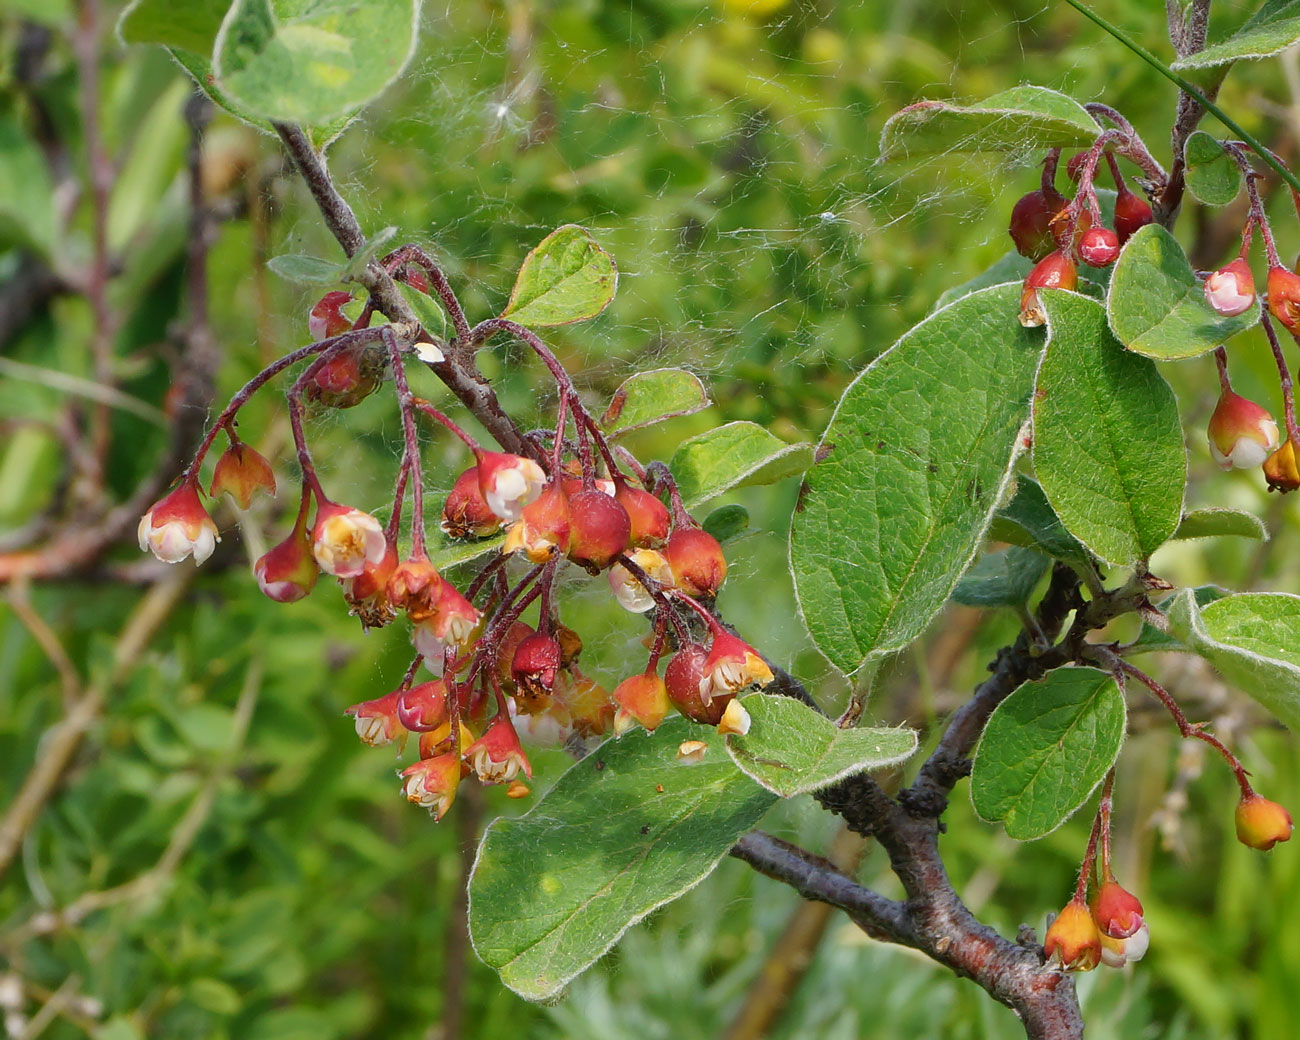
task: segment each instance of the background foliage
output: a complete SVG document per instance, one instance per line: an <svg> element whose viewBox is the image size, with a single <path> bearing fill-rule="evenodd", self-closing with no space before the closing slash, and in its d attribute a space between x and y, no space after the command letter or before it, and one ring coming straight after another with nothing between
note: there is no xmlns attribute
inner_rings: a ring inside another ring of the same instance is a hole
<svg viewBox="0 0 1300 1040"><path fill-rule="evenodd" d="M955 153L910 166L877 163L875 142L885 118L919 96L973 99L1029 80L1119 107L1156 147L1172 112L1173 92L1066 9L1019 2L851 4L668 0L475 3L426 4L417 55L403 80L334 143L330 163L368 232L395 225L443 261L474 318L502 307L522 255L554 226L582 222L620 262L616 303L597 321L550 338L596 401L636 369L680 363L706 379L715 407L630 438L643 457L670 458L678 441L730 419L755 420L790 442L816 440L847 380L956 286L1006 252L1005 215L1036 174ZM446 1035L462 976L462 1036L712 1037L735 1017L797 898L730 860L701 888L637 928L554 1008L524 1005L456 942L462 855L482 817L520 809L489 790L480 809L465 798L440 827L402 801L386 753L363 750L341 708L395 686L406 660L399 632L358 633L330 587L287 609L262 599L246 568L261 548L229 537L141 653L122 669L71 773L0 880L0 966L25 980L33 1008L59 986L93 999L50 1024L46 1036L416 1037ZM1260 858L1229 839L1233 787L1142 703L1132 705L1117 841L1125 878L1146 903L1153 950L1137 969L1082 979L1086 1015L1098 1035L1290 1038L1294 1024L1283 1000L1300 968L1300 867L1290 849ZM160 50L122 48L106 35L99 107L107 151L120 163L109 209L109 247L123 260L111 301L123 318L113 350L126 393L147 407L116 408L108 481L122 495L154 464L168 388L166 330L181 314L186 79ZM89 258L88 204L73 198L66 230L53 217L62 185L85 178L71 3L4 0L0 4L0 278L14 286L35 264L75 277ZM287 252L341 259L274 141L219 115L211 128L204 180L226 214L212 252L212 321L223 353L218 397L235 390L265 359L303 341L311 293L269 274L265 259ZM128 546L86 577L16 590L0 606L0 805L10 800L63 710L64 689L18 614L25 602L53 628L82 676L107 681L115 639L153 574ZM1019 1026L975 989L899 949L878 947L835 918L810 973L772 1035L1014 1037ZM47 429L71 391L55 374L92 377L85 298L56 292L0 345L0 532L17 530L58 492L59 444ZM1263 511L1274 540L1170 543L1152 568L1180 582L1297 591L1295 504L1265 499L1254 476L1213 470L1201 434L1217 391L1209 357L1163 368L1177 389L1192 460L1188 505L1226 504ZM1037 844L1019 846L957 799L947 820L946 855L960 892L1007 935L1062 902L1088 825L1079 817ZM847 693L791 619L784 539L796 488L789 483L728 496L751 511L721 604L743 635L833 697ZM885 663L870 711L880 722L925 726L964 696L1016 619L952 607L915 649ZM1285 802L1300 778L1296 749L1207 670L1156 670L1198 717L1213 717ZM350 501L381 508L399 434L377 404L328 418L317 457ZM1295 54L1235 70L1220 102L1279 153L1294 159L1300 84ZM609 676L638 630L597 597L577 603L595 673ZM1188 200L1178 235L1198 268L1224 260L1241 217L1213 217ZM528 409L540 374L517 353L482 356L512 410ZM826 848L836 827L804 797L781 807L774 829ZM1164 42L1161 5L1096 4L1153 46ZM241 432L259 447L285 442L284 416L267 402L250 408ZM1270 370L1261 336L1238 339L1259 380L1235 361L1240 391L1261 400ZM29 81L21 66L36 25L52 32L41 76ZM866 849L862 877L889 890L879 850ZM42 158L63 150L68 167L42 187ZM1300 236L1282 217L1282 254L1292 255ZM1242 20L1249 5L1223 4L1222 26ZM50 921L52 909L86 907L83 920ZM448 486L458 459L450 453L434 476ZM565 765L559 755L543 761L543 785Z"/></svg>

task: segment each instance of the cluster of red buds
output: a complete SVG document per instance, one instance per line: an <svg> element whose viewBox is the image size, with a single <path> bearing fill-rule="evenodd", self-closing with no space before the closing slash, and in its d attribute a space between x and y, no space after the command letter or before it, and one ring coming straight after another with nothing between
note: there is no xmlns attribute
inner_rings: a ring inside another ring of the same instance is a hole
<svg viewBox="0 0 1300 1040"><path fill-rule="evenodd" d="M1044 162L1040 189L1024 195L1013 208L1008 231L1019 253L1036 262L1023 284L1019 320L1025 327L1040 327L1047 320L1038 295L1039 289L1077 289L1079 262L1100 269L1114 264L1124 243L1138 230L1154 220L1150 204L1130 190L1120 170L1115 152L1139 164L1147 175L1159 175L1159 169L1130 125L1106 106L1094 106L1118 126L1101 134L1090 148L1073 156L1067 164L1067 175L1078 184L1073 199L1067 199L1055 185L1060 149L1050 151ZM1104 226L1094 183L1097 167L1104 154L1117 190L1114 209L1113 229Z"/></svg>
<svg viewBox="0 0 1300 1040"><path fill-rule="evenodd" d="M311 309L308 328L317 341L281 358L253 378L219 415L175 489L152 507L140 522L140 547L173 564L191 555L200 564L212 554L219 533L200 496L199 471L214 440L224 430L231 444L216 466L207 494L229 493L244 510L257 490L276 494L271 463L237 438L237 411L274 375L310 359L286 395L303 485L295 521L287 537L257 560L253 569L263 593L281 603L307 597L322 572L337 579L348 607L366 628L386 625L404 612L416 654L397 690L347 708L364 743L404 745L417 733L418 760L403 771L405 797L442 817L463 778L474 773L483 784L504 784L510 797L525 797L532 771L519 734L549 743L623 733L637 724L652 732L672 710L726 732L746 732L750 720L736 695L774 679L763 657L720 623L711 608L728 571L721 545L689 515L666 465L644 465L605 437L555 356L531 330L499 317L470 328L441 271L418 249L407 246L382 261L393 277L439 297L456 327L458 345L479 346L495 333L511 334L539 354L559 389L555 428L521 437L518 453L486 450L446 415L410 391L405 366L413 362L435 367L444 361L443 348L389 325L372 326L369 305L354 322L345 315L351 294L331 291ZM306 407L350 408L391 379L405 439L388 522L325 495L303 432ZM583 640L560 620L555 594L558 575L569 565L607 585L613 604L649 617L648 661L610 692L578 669ZM426 549L424 482L417 419L429 419L461 440L474 462L459 475L442 505L440 528L453 539L501 537L471 580L461 589L435 568ZM408 489L411 502L408 551L398 551ZM415 681L422 665L434 678Z"/></svg>

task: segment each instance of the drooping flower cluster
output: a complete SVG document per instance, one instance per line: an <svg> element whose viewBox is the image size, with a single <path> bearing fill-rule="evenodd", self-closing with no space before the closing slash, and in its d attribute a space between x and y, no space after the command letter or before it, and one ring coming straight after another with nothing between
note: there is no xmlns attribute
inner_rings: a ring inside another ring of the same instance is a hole
<svg viewBox="0 0 1300 1040"><path fill-rule="evenodd" d="M311 308L308 325L316 342L282 358L249 382L216 421L175 491L153 506L140 523L140 543L168 562L211 555L218 529L200 500L198 473L210 446L223 429L232 443L215 468L209 494L228 493L246 510L255 491L276 492L271 464L237 438L233 425L240 407L273 376L299 362L306 364L286 396L303 483L296 519L287 537L259 558L252 569L264 594L281 603L310 595L321 572L336 578L351 612L367 627L385 626L404 614L416 655L398 689L347 708L364 743L405 747L414 733L418 759L401 773L405 797L441 818L465 776L507 787L512 798L527 795L532 768L519 735L552 743L624 733L637 724L652 732L672 710L726 732L744 733L750 721L736 695L774 679L762 656L718 621L711 608L728 570L722 547L687 512L666 466L646 467L607 440L552 354L531 331L498 318L469 330L453 296L442 300L475 344L500 331L511 333L540 355L558 382L559 400L554 435L531 435L507 451L486 451L445 414L410 392L405 366L444 359L439 345L400 338L393 326L368 327L369 308L355 326L346 314L351 294L332 291ZM305 406L349 408L390 380L395 389L405 440L389 522L325 495L305 440ZM583 640L561 621L555 591L564 568L598 577L612 606L648 616L649 657L610 692L579 668ZM417 419L429 419L461 440L472 458L441 504L439 526L448 539L472 545L462 558L486 560L469 583L459 587L437 569L426 547L424 483ZM397 277L426 292L431 282L418 252L406 247L383 261ZM404 525L410 548L398 551ZM416 682L421 666L434 678Z"/></svg>

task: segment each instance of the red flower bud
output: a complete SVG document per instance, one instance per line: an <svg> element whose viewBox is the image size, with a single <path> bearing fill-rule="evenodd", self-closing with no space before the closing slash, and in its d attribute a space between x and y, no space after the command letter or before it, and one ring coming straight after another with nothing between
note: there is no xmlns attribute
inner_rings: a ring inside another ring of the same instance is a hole
<svg viewBox="0 0 1300 1040"><path fill-rule="evenodd" d="M628 513L616 499L599 490L592 489L577 492L569 498L569 512L571 525L568 558L594 574L628 549L631 528Z"/></svg>
<svg viewBox="0 0 1300 1040"><path fill-rule="evenodd" d="M520 641L514 654L511 665L511 676L518 689L518 693L526 699L548 696L553 692L556 676L561 666L561 646L555 638L535 631Z"/></svg>
<svg viewBox="0 0 1300 1040"><path fill-rule="evenodd" d="M396 716L401 725L409 731L422 733L434 731L447 722L449 717L448 691L444 680L436 679L399 692L396 701Z"/></svg>
<svg viewBox="0 0 1300 1040"><path fill-rule="evenodd" d="M1219 466L1226 470L1234 468L1254 468L1262 465L1278 446L1279 434L1277 425L1267 410L1230 390L1224 390L1210 419L1207 431L1211 455Z"/></svg>
<svg viewBox="0 0 1300 1040"><path fill-rule="evenodd" d="M384 365L384 354L370 351L364 346L353 345L335 350L321 365L306 388L307 399L334 408L350 408L360 403L378 388Z"/></svg>
<svg viewBox="0 0 1300 1040"><path fill-rule="evenodd" d="M670 536L663 550L678 588L692 597L714 598L727 574L727 563L719 542L702 529L694 527L678 527Z"/></svg>
<svg viewBox="0 0 1300 1040"><path fill-rule="evenodd" d="M626 509L630 524L630 545L635 548L645 547L656 548L663 544L669 534L670 516L668 509L657 497L642 489L633 487L620 479L616 484L615 499Z"/></svg>
<svg viewBox="0 0 1300 1040"><path fill-rule="evenodd" d="M1089 152L1086 150L1073 155L1068 161L1066 167L1066 173L1068 178L1073 182L1077 183L1081 178L1083 166L1085 165Z"/></svg>
<svg viewBox="0 0 1300 1040"><path fill-rule="evenodd" d="M1300 488L1300 468L1298 468L1295 446L1289 437L1264 463L1262 467L1269 490L1285 494Z"/></svg>
<svg viewBox="0 0 1300 1040"><path fill-rule="evenodd" d="M1021 300L1020 323L1026 327L1040 327L1046 322L1046 316L1039 299L1038 290L1044 288L1075 290L1078 284L1077 270L1073 261L1062 252L1058 251L1051 254L1037 264L1025 279Z"/></svg>
<svg viewBox="0 0 1300 1040"><path fill-rule="evenodd" d="M714 695L708 703L701 696L701 683L705 681L709 654L702 645L689 643L671 659L666 667L664 679L668 696L681 714L694 721L716 726L723 716L727 703L734 698L730 693Z"/></svg>
<svg viewBox="0 0 1300 1040"><path fill-rule="evenodd" d="M440 526L445 533L454 538L485 537L498 531L502 525L501 518L492 512L481 490L477 466L471 466L458 477L449 494L443 509Z"/></svg>
<svg viewBox="0 0 1300 1040"><path fill-rule="evenodd" d="M1078 250L1080 258L1086 263L1094 267L1106 267L1113 263L1119 254L1120 246L1119 239L1115 232L1101 227L1094 227L1085 232L1079 241Z"/></svg>
<svg viewBox="0 0 1300 1040"><path fill-rule="evenodd" d="M525 506L539 497L546 482L546 474L535 461L516 455L493 452L481 452L476 460L481 492L492 513L506 521L518 521Z"/></svg>
<svg viewBox="0 0 1300 1040"><path fill-rule="evenodd" d="M534 501L523 507L520 517L509 529L503 548L505 554L521 551L534 563L544 562L554 555L566 552L570 542L571 522L568 500L558 482L551 482Z"/></svg>
<svg viewBox="0 0 1300 1040"><path fill-rule="evenodd" d="M311 550L311 541L306 531L304 516L287 538L258 559L253 568L261 591L272 600L283 603L294 602L308 595L317 581L319 569Z"/></svg>
<svg viewBox="0 0 1300 1040"><path fill-rule="evenodd" d="M1137 230L1153 222L1153 214L1149 204L1128 189L1122 182L1118 187L1114 211L1114 227L1121 244L1127 241Z"/></svg>
<svg viewBox="0 0 1300 1040"><path fill-rule="evenodd" d="M1284 807L1251 791L1242 797L1235 810L1236 833L1240 842L1252 848L1268 851L1277 843L1289 840L1293 827L1292 817Z"/></svg>
<svg viewBox="0 0 1300 1040"><path fill-rule="evenodd" d="M365 628L383 627L389 623L395 615L388 594L388 584L397 564L396 544L388 543L385 548L384 554L377 563L367 562L358 576L341 580L345 600L349 606L351 614L359 618Z"/></svg>
<svg viewBox="0 0 1300 1040"><path fill-rule="evenodd" d="M1208 305L1219 314L1225 316L1234 316L1244 313L1256 303L1256 291L1252 272L1246 259L1240 258L1209 275L1205 283L1205 294Z"/></svg>
<svg viewBox="0 0 1300 1040"><path fill-rule="evenodd" d="M261 454L242 442L233 442L218 460L209 489L209 495L215 497L224 492L230 494L241 509L248 509L255 491L261 490L273 497L276 493L276 481L270 464Z"/></svg>
<svg viewBox="0 0 1300 1040"><path fill-rule="evenodd" d="M531 766L520 744L518 736L507 713L503 711L497 714L481 737L465 749L464 756L481 781L486 784L508 783L514 780L521 771L531 779Z"/></svg>
<svg viewBox="0 0 1300 1040"><path fill-rule="evenodd" d="M1140 901L1111 878L1100 885L1092 900L1091 911L1095 922L1101 933L1114 939L1124 939L1136 933L1143 925L1143 909Z"/></svg>
<svg viewBox="0 0 1300 1040"><path fill-rule="evenodd" d="M1288 329L1293 331L1300 330L1300 276L1282 267L1270 267L1267 284L1268 306L1271 314Z"/></svg>
<svg viewBox="0 0 1300 1040"><path fill-rule="evenodd" d="M666 716L671 705L664 680L652 671L624 679L613 691L612 700L619 706L614 721L614 732L620 736L635 724L639 724L647 730L653 732Z"/></svg>
<svg viewBox="0 0 1300 1040"><path fill-rule="evenodd" d="M352 295L345 291L332 291L327 293L312 307L308 317L309 332L313 339L317 341L339 335L351 328L352 323L342 312L342 308L352 301Z"/></svg>
<svg viewBox="0 0 1300 1040"><path fill-rule="evenodd" d="M437 597L429 616L414 623L412 637L415 648L425 658L425 664L434 675L441 676L444 668L444 654L449 645L463 650L475 640L480 632L482 617L469 601L448 581L444 580L437 586Z"/></svg>
<svg viewBox="0 0 1300 1040"><path fill-rule="evenodd" d="M140 520L138 527L138 542L142 551L150 551L163 562L178 563L192 554L197 566L210 557L220 538L215 524L200 501L198 489L193 479L186 479L171 492L155 503Z"/></svg>
<svg viewBox="0 0 1300 1040"><path fill-rule="evenodd" d="M402 733L402 727L397 716L397 703L401 691L394 691L386 696L352 705L345 710L345 714L355 717L356 732L363 742L371 746L381 746L390 743Z"/></svg>
<svg viewBox="0 0 1300 1040"><path fill-rule="evenodd" d="M1013 207L1008 230L1018 252L1036 262L1057 248L1050 227L1051 222L1066 204L1065 198L1053 190L1049 195L1040 190L1027 193Z"/></svg>
<svg viewBox="0 0 1300 1040"><path fill-rule="evenodd" d="M408 801L428 809L438 821L443 817L453 802L461 779L461 757L455 750L423 759L402 771L401 776L405 778L403 789Z"/></svg>
<svg viewBox="0 0 1300 1040"><path fill-rule="evenodd" d="M739 638L721 630L715 636L699 684L699 695L704 704L709 704L716 695L734 694L751 685L765 686L775 678L770 668L752 647Z"/></svg>
<svg viewBox="0 0 1300 1040"><path fill-rule="evenodd" d="M1080 898L1076 897L1066 904L1048 930L1044 942L1044 951L1051 965L1059 970L1072 971L1085 971L1095 969L1101 958L1101 936L1088 908Z"/></svg>

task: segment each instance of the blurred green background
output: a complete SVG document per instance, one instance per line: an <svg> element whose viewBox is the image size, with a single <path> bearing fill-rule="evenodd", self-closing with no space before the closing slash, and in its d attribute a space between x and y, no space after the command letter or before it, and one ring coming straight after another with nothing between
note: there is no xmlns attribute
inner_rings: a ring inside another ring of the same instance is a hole
<svg viewBox="0 0 1300 1040"><path fill-rule="evenodd" d="M247 566L287 526L285 494L242 519L221 505L222 548L196 577L187 562L165 577L126 543L57 580L10 584L0 598L0 807L9 808L81 685L104 692L69 771L0 876L0 1002L13 1036L306 1038L720 1037L742 1009L799 900L735 862L634 930L554 1008L523 1004L457 941L463 859L487 819L527 808L494 789L462 798L440 826L401 799L391 750L361 748L342 708L393 688L410 657L401 625L363 635L328 582L296 606L261 598ZM549 337L596 404L636 369L683 364L707 380L716 406L635 437L642 459L669 458L677 441L727 419L753 419L789 440L816 439L847 381L953 287L1004 254L1009 207L1037 182L1033 167L956 154L908 167L877 163L875 138L888 115L919 97L975 98L1030 81L1125 111L1163 162L1174 99L1166 84L1063 6L1026 2L918 3L459 0L425 5L422 47L404 78L334 143L330 165L369 233L392 224L443 262L473 321L502 307L523 254L557 224L583 223L620 262L619 298L602 318ZM1231 840L1232 779L1138 702L1118 784L1120 878L1143 897L1152 929L1152 951L1138 967L1079 979L1093 1036L1293 1038L1292 984L1300 974L1300 867L1290 846L1261 857ZM61 0L0 0L0 556L89 510L61 439L70 405L85 405L94 314L79 290L93 252L74 26L90 5ZM99 10L102 81L94 102L115 176L108 204L114 373L128 401L114 406L104 485L121 500L158 464L184 294L186 81L163 51L121 48L110 34L118 4ZM210 319L221 351L216 407L269 358L304 342L312 294L265 271L266 257L292 251L341 258L275 142L218 114L209 131L203 179L220 220L211 255ZM1016 1037L1013 1015L911 952L877 945L834 916L801 985L768 1034L775 1037ZM1296 506L1264 495L1258 475L1215 471L1201 434L1217 393L1211 360L1165 366L1180 395L1193 469L1188 504L1251 507L1269 519L1271 543L1178 543L1155 557L1154 571L1177 582L1298 591ZM1036 845L1020 846L974 818L961 788L943 845L958 891L1005 935L1064 903L1088 832L1084 814ZM732 574L719 604L747 638L806 679L829 704L847 694L793 619L784 541L796 488L789 483L730 495L750 510L751 528L729 546ZM881 674L870 715L924 727L963 699L1017 620L955 609ZM1293 742L1201 667L1163 660L1153 667L1190 709L1231 737L1264 793L1295 805L1300 762ZM310 433L328 489L364 509L386 508L400 432L383 393L351 411L317 418ZM1295 158L1300 101L1294 54L1234 70L1220 102L1285 157ZM589 671L612 686L639 630L602 595L575 583L564 616L585 636ZM541 369L507 347L482 361L525 426L547 406ZM1188 201L1177 232L1202 268L1227 257L1243 213L1209 213ZM805 797L780 808L764 826L821 851L832 846L837 824ZM1270 358L1254 333L1233 344L1233 376L1242 392L1277 407ZM246 410L242 435L278 454L283 485L291 482L282 402L269 395ZM1095 4L1168 59L1161 4ZM115 667L120 634L143 601L165 608L144 646ZM441 440L428 450L431 491L445 490L465 460ZM1283 255L1300 245L1288 199L1274 193ZM881 853L866 848L860 876L896 895ZM1252 4L1216 4L1215 34L1241 22ZM33 632L45 632L68 656L62 677ZM565 766L563 755L541 753L539 790Z"/></svg>

